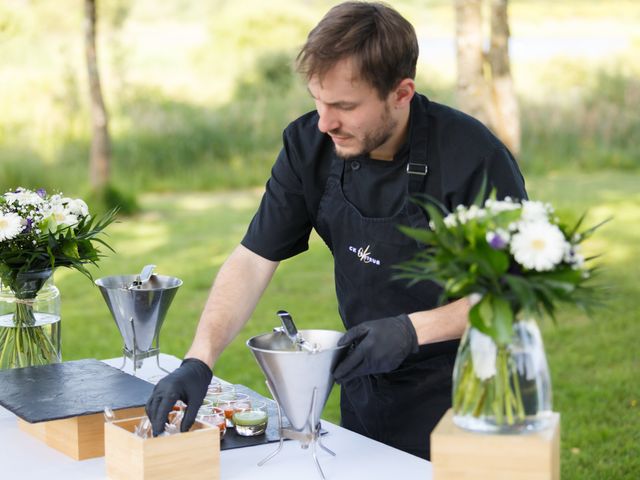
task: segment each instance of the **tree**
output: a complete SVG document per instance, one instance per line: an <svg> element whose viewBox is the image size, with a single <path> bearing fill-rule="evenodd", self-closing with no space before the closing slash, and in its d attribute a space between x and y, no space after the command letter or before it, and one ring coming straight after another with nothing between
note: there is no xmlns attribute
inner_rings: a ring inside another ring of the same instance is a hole
<svg viewBox="0 0 640 480"><path fill-rule="evenodd" d="M485 42L483 34L483 18L482 14L483 0L455 0L456 23L457 87L458 102L461 109L480 120L493 130L514 154L518 155L520 151L520 125L518 104L511 74L508 44L510 34L508 20L508 0L490 0L490 35L488 52L484 48Z"/></svg>
<svg viewBox="0 0 640 480"><path fill-rule="evenodd" d="M87 63L91 108L92 131L89 170L90 183L93 190L99 192L103 190L108 186L111 160L111 145L108 124L108 115L103 98L99 73L97 64L96 45L96 0L85 0L85 54Z"/></svg>

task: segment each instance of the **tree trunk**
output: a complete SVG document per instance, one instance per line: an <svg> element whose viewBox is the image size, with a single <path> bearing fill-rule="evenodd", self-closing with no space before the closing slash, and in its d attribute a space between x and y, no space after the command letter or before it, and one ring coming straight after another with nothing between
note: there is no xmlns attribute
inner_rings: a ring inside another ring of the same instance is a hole
<svg viewBox="0 0 640 480"><path fill-rule="evenodd" d="M457 81L457 90L458 106L464 111L487 125L491 124L491 109L489 101L489 87L484 75L484 63L482 25L482 0L455 0L456 22Z"/></svg>
<svg viewBox="0 0 640 480"><path fill-rule="evenodd" d="M508 0L491 0L491 36L490 49L488 57L492 75L492 88L495 116L493 126L497 134L515 156L519 154L521 136L518 104L510 69L508 44L510 35L507 10Z"/></svg>
<svg viewBox="0 0 640 480"><path fill-rule="evenodd" d="M85 0L85 51L87 64L91 106L92 132L89 172L91 186L94 191L100 191L109 183L110 160L111 154L110 139L108 127L108 116L103 99L97 63L96 50L96 0Z"/></svg>
<svg viewBox="0 0 640 480"><path fill-rule="evenodd" d="M491 0L491 27L489 52L485 55L483 47L482 22L482 0L455 0L456 22L457 78L457 94L459 107L485 124L496 134L516 156L520 152L520 126L518 105L511 73L508 47L509 33L507 10L508 0Z"/></svg>

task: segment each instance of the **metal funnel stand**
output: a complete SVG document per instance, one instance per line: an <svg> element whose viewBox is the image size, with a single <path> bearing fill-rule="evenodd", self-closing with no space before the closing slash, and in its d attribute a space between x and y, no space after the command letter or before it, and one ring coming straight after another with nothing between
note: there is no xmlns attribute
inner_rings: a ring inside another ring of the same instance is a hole
<svg viewBox="0 0 640 480"><path fill-rule="evenodd" d="M175 277L152 274L147 270L148 277L141 280L141 275L131 275L109 276L98 279L94 282L99 288L108 307L124 340L123 353L123 363L120 369L124 368L127 358L132 359L134 374L141 367L143 359L155 356L158 367L166 373L170 373L159 365L159 354L160 350L159 333L169 307L178 289L182 284L182 280Z"/></svg>
<svg viewBox="0 0 640 480"><path fill-rule="evenodd" d="M337 343L343 333L326 330L300 330L299 335L317 348L311 350L305 349L293 343L283 329L277 328L271 333L256 336L249 339L247 343L266 377L266 383L277 404L280 439L279 447L257 465L261 466L282 450L284 439L298 440L303 449L311 448L314 461L322 480L326 478L317 458L317 446L334 456L336 454L322 444L320 434L321 428L320 417L334 382L331 372L346 346L338 347ZM283 412L291 423L292 428L283 428L282 417Z"/></svg>

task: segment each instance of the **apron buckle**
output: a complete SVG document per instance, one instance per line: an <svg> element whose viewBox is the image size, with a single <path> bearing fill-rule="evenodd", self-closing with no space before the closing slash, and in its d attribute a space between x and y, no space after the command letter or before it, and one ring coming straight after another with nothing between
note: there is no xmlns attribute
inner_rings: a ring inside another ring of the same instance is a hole
<svg viewBox="0 0 640 480"><path fill-rule="evenodd" d="M409 162L406 167L406 171L408 174L424 176L428 173L428 168L426 164L418 163L413 163Z"/></svg>

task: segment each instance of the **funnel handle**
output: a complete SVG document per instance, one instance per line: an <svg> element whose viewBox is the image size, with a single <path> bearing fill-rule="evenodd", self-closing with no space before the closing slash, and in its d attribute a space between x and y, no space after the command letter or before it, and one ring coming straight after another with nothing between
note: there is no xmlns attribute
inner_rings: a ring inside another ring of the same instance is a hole
<svg viewBox="0 0 640 480"><path fill-rule="evenodd" d="M277 314L280 318L284 331L291 341L292 343L296 344L300 342L297 329L294 322L292 317L287 311L283 310L278 310Z"/></svg>

